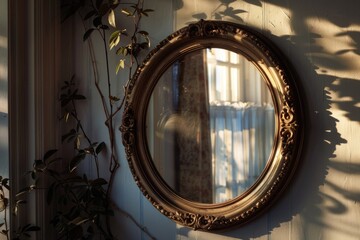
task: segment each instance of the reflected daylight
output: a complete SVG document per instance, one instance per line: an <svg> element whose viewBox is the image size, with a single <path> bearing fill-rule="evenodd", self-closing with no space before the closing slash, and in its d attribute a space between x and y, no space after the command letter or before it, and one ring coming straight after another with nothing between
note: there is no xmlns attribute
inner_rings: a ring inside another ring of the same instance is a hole
<svg viewBox="0 0 360 240"><path fill-rule="evenodd" d="M272 96L261 74L254 64L241 55L221 48L211 48L194 51L178 59L162 74L153 91L148 105L146 122L148 147L157 170L168 185L181 197L191 201L203 203L221 203L233 199L248 190L256 181L262 173L270 156L273 147L275 127L275 116Z"/></svg>

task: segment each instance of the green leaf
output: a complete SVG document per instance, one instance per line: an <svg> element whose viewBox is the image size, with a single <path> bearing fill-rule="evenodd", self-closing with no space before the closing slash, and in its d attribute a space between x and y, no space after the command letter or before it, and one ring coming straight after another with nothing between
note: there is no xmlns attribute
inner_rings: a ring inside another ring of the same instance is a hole
<svg viewBox="0 0 360 240"><path fill-rule="evenodd" d="M73 172L85 157L87 155L84 153L80 153L77 155L72 159L71 160L69 166L70 173L71 172Z"/></svg>
<svg viewBox="0 0 360 240"><path fill-rule="evenodd" d="M112 9L116 9L120 3L119 4L119 0L112 0L112 4L111 2L110 7Z"/></svg>
<svg viewBox="0 0 360 240"><path fill-rule="evenodd" d="M106 146L107 145L103 142L101 142L96 148L95 152L97 153L95 154L99 154Z"/></svg>
<svg viewBox="0 0 360 240"><path fill-rule="evenodd" d="M139 13L144 16L148 17L148 14L146 12L142 11Z"/></svg>
<svg viewBox="0 0 360 240"><path fill-rule="evenodd" d="M74 142L74 149L79 149L81 144L80 135L77 135Z"/></svg>
<svg viewBox="0 0 360 240"><path fill-rule="evenodd" d="M110 28L106 25L101 25L100 28L106 30L108 30Z"/></svg>
<svg viewBox="0 0 360 240"><path fill-rule="evenodd" d="M55 182L51 184L48 189L47 194L47 204L50 205L52 201L56 186L56 183Z"/></svg>
<svg viewBox="0 0 360 240"><path fill-rule="evenodd" d="M45 153L43 159L45 163L46 161L47 160L53 155L57 152L57 149L53 149L51 150L50 150Z"/></svg>
<svg viewBox="0 0 360 240"><path fill-rule="evenodd" d="M75 89L73 93L71 94L70 98L73 100L82 100L86 99L86 97L80 94L76 94L78 93L78 89Z"/></svg>
<svg viewBox="0 0 360 240"><path fill-rule="evenodd" d="M69 225L73 224L77 226L78 226L90 220L89 218L77 217L76 218L69 222Z"/></svg>
<svg viewBox="0 0 360 240"><path fill-rule="evenodd" d="M93 24L95 28L98 28L101 24L102 26L102 18L103 17L99 16L95 18L94 17Z"/></svg>
<svg viewBox="0 0 360 240"><path fill-rule="evenodd" d="M67 213L68 214L66 214L69 219L73 219L77 217L78 216L80 216L80 211L78 207L77 206L73 206Z"/></svg>
<svg viewBox="0 0 360 240"><path fill-rule="evenodd" d="M57 161L63 159L60 157L56 157L58 158L53 158L48 161L46 161L46 163L48 166L52 164ZM46 169L49 171L50 171L50 169Z"/></svg>
<svg viewBox="0 0 360 240"><path fill-rule="evenodd" d="M61 100L61 106L64 107L72 100L65 97L63 99L63 97L59 100Z"/></svg>
<svg viewBox="0 0 360 240"><path fill-rule="evenodd" d="M41 160L35 160L34 164L33 165L33 169L34 167L35 171L43 172L46 168L46 164Z"/></svg>
<svg viewBox="0 0 360 240"><path fill-rule="evenodd" d="M1 186L2 185L9 190L10 190L9 183L9 178L3 178L1 182Z"/></svg>
<svg viewBox="0 0 360 240"><path fill-rule="evenodd" d="M94 148L90 146L90 147L85 148L83 149L86 154L88 154L93 155L94 153Z"/></svg>
<svg viewBox="0 0 360 240"><path fill-rule="evenodd" d="M73 99L78 100L85 100L86 98L86 97L82 95L77 94L73 96Z"/></svg>
<svg viewBox="0 0 360 240"><path fill-rule="evenodd" d="M16 195L17 196L19 196L23 194L31 191L35 189L36 189L36 185L31 185L29 186L24 188L19 191Z"/></svg>
<svg viewBox="0 0 360 240"><path fill-rule="evenodd" d="M152 9L145 9L141 12L149 13L150 12L154 12L154 10Z"/></svg>
<svg viewBox="0 0 360 240"><path fill-rule="evenodd" d="M148 13L153 12L155 11L152 9L146 9L144 10L143 10L139 13L147 17L149 16Z"/></svg>
<svg viewBox="0 0 360 240"><path fill-rule="evenodd" d="M114 103L120 100L120 98L115 96L109 96L111 102Z"/></svg>
<svg viewBox="0 0 360 240"><path fill-rule="evenodd" d="M62 142L63 142L67 139L74 137L76 134L76 130L75 129L71 129L68 133L63 135L62 138Z"/></svg>
<svg viewBox="0 0 360 240"><path fill-rule="evenodd" d="M99 186L104 185L108 183L105 179L101 178L98 178L94 180L91 182L92 187L93 186Z"/></svg>
<svg viewBox="0 0 360 240"><path fill-rule="evenodd" d="M90 36L95 29L93 28L91 28L87 30L83 36L83 41L86 41Z"/></svg>
<svg viewBox="0 0 360 240"><path fill-rule="evenodd" d="M138 33L144 36L148 36L150 34L146 31L138 31Z"/></svg>
<svg viewBox="0 0 360 240"><path fill-rule="evenodd" d="M83 178L82 178L79 176L73 176L75 177L70 177L65 179L64 182L65 183L82 183L84 182Z"/></svg>
<svg viewBox="0 0 360 240"><path fill-rule="evenodd" d="M21 200L17 200L15 204L18 205L27 203L27 201L25 200L19 199Z"/></svg>
<svg viewBox="0 0 360 240"><path fill-rule="evenodd" d="M38 226L30 226L27 228L26 229L27 232L34 231L39 231L41 228Z"/></svg>
<svg viewBox="0 0 360 240"><path fill-rule="evenodd" d="M109 39L109 46L110 50L114 47L118 45L120 41L121 32L118 30L116 31L114 31L111 35Z"/></svg>
<svg viewBox="0 0 360 240"><path fill-rule="evenodd" d="M37 177L36 171L34 170L32 171L30 171L31 177L34 181Z"/></svg>
<svg viewBox="0 0 360 240"><path fill-rule="evenodd" d="M86 20L90 18L96 14L96 11L95 10L91 10L91 11L87 13L84 17L84 20Z"/></svg>
<svg viewBox="0 0 360 240"><path fill-rule="evenodd" d="M109 24L113 27L116 28L115 13L113 9L112 8L109 12L108 19Z"/></svg>
<svg viewBox="0 0 360 240"><path fill-rule="evenodd" d="M121 9L121 12L127 16L130 16L134 14L130 13L131 12L127 9L123 9L125 8Z"/></svg>
<svg viewBox="0 0 360 240"><path fill-rule="evenodd" d="M59 177L60 173L51 169L48 168L47 171L50 175L50 176L55 177Z"/></svg>
<svg viewBox="0 0 360 240"><path fill-rule="evenodd" d="M128 51L127 47L119 47L116 52L117 55L121 55L119 54L126 56L128 55Z"/></svg>
<svg viewBox="0 0 360 240"><path fill-rule="evenodd" d="M23 233L27 228L31 226L31 224L27 224L21 228L22 230Z"/></svg>
<svg viewBox="0 0 360 240"><path fill-rule="evenodd" d="M65 113L63 118L65 119L65 123L67 123L69 118L70 114L71 113L67 112Z"/></svg>
<svg viewBox="0 0 360 240"><path fill-rule="evenodd" d="M116 68L116 74L118 74L118 73L121 67L122 70L123 69L125 68L125 60L124 59L120 59L118 64Z"/></svg>
<svg viewBox="0 0 360 240"><path fill-rule="evenodd" d="M140 44L140 48L142 49L146 49L150 47L149 44L150 46L149 42L144 42Z"/></svg>

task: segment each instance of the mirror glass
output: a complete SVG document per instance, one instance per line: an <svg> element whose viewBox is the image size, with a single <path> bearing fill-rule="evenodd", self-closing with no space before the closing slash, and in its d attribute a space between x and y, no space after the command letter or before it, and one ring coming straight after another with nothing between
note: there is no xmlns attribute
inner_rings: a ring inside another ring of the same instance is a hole
<svg viewBox="0 0 360 240"><path fill-rule="evenodd" d="M179 58L168 67L158 80L153 90L147 107L146 128L148 149L157 170L163 179L178 195L187 200L202 203L220 203L233 199L248 190L259 178L265 168L273 147L275 127L275 119L274 106L271 93L259 70L242 55L222 48L210 48L193 51Z"/></svg>

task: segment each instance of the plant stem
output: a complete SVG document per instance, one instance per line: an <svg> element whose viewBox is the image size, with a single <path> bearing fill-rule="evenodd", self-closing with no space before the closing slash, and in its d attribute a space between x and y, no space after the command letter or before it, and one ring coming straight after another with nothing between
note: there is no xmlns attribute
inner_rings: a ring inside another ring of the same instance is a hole
<svg viewBox="0 0 360 240"><path fill-rule="evenodd" d="M95 85L101 99L102 104L106 119L105 124L108 130L110 145L110 155L109 170L110 174L108 184L105 195L109 205L111 196L111 192L113 187L116 171L119 167L119 160L116 151L115 137L114 118L121 110L123 107L128 94L128 85L131 79L134 64L139 65L137 57L138 52L138 44L136 36L139 30L139 26L142 16L140 10L143 6L143 0L138 0L135 6L136 6L134 14L134 30L130 40L131 40L131 47L132 51L130 55L129 79L124 88L124 96L119 106L118 105L114 111L114 106L111 85L111 80L109 66L109 59L105 28L96 28L101 36L105 54L106 74L107 84L108 99L104 96L103 91L100 85L97 65L95 59L94 47L90 37L87 39L93 71ZM106 216L107 231L109 236L113 237L111 229L110 218ZM146 229L136 222L133 217L127 214L139 228L150 236L147 232ZM98 161L97 157L95 158L97 169L99 171ZM84 132L79 120L80 127L83 132L85 137L89 140ZM85 31L86 27L84 21L80 14ZM95 6L93 1L91 1L94 9L98 11ZM120 212L124 212L121 209ZM103 229L99 230L103 232ZM99 172L97 172L98 176Z"/></svg>
<svg viewBox="0 0 360 240"><path fill-rule="evenodd" d="M130 219L133 223L147 235L148 235L149 238L153 240L155 240L157 239L153 236L151 234L147 229L147 228L139 224L135 219L135 218L125 211L119 208L113 204L115 209L125 216L126 217Z"/></svg>
<svg viewBox="0 0 360 240"><path fill-rule="evenodd" d="M87 141L90 147L93 144L89 137L87 135L83 127L79 118L78 117L76 105L74 100L71 100L72 104L74 113L73 116L75 119L77 123L77 126L79 126L82 133ZM98 157L96 153L93 154L93 155L95 162L96 166L96 170L97 178L101 177L100 176L100 171L99 166Z"/></svg>

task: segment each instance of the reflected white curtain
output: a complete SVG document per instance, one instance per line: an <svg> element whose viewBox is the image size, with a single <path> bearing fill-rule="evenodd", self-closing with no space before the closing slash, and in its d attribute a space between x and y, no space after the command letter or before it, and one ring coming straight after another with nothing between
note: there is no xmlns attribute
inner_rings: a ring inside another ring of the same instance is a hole
<svg viewBox="0 0 360 240"><path fill-rule="evenodd" d="M222 49L212 49L207 52L209 90L211 139L212 151L213 173L213 201L218 203L226 201L239 195L251 187L262 172L265 166L272 148L274 133L274 109L272 104L271 95L259 72L254 65L243 57L235 53Z"/></svg>
<svg viewBox="0 0 360 240"><path fill-rule="evenodd" d="M211 138L213 162L214 166L214 193L215 202L223 202L239 195L248 189L256 180L264 168L272 147L272 143L274 132L274 111L272 106L259 106L248 103L241 103L239 104L215 105L211 105L210 110Z"/></svg>

